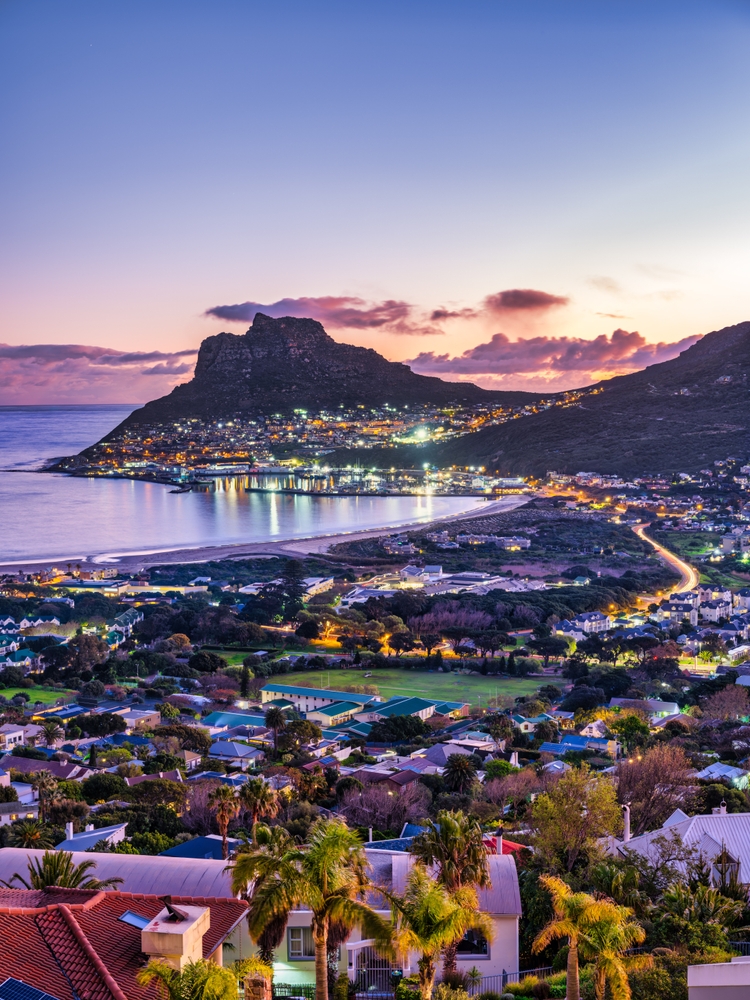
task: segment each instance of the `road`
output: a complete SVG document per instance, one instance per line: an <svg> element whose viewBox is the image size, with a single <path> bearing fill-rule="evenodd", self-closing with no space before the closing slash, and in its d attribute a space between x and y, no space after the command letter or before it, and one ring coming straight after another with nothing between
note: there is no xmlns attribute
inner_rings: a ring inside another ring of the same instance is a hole
<svg viewBox="0 0 750 1000"><path fill-rule="evenodd" d="M676 569L682 575L679 584L674 588L676 592L682 592L694 590L699 585L700 577L696 570L688 563L655 541L645 533L646 525L637 525L632 528L638 536L652 546L664 562Z"/></svg>

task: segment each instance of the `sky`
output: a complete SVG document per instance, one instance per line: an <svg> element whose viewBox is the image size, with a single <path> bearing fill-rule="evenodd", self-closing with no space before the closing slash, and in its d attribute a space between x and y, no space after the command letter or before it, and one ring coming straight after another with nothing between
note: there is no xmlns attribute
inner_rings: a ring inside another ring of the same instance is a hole
<svg viewBox="0 0 750 1000"><path fill-rule="evenodd" d="M742 1L526 0L316 0L211 0L0 0L0 403L142 402L189 378L201 340L220 331L245 332L255 312L318 317L334 339L375 349L424 373L501 388L559 391L674 357L704 333L750 319L747 266L750 255L750 4Z"/></svg>

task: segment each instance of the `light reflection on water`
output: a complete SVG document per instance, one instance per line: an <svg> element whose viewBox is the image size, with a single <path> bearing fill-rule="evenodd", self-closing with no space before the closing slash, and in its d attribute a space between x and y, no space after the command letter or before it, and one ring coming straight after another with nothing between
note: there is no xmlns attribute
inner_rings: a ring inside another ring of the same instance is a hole
<svg viewBox="0 0 750 1000"><path fill-rule="evenodd" d="M242 481L221 480L204 492L172 494L169 487L127 480L91 479L21 472L0 474L0 506L2 525L0 536L0 562L172 549L277 540L354 531L436 519L482 504L473 499L426 496L400 497L314 497L276 493L246 492Z"/></svg>

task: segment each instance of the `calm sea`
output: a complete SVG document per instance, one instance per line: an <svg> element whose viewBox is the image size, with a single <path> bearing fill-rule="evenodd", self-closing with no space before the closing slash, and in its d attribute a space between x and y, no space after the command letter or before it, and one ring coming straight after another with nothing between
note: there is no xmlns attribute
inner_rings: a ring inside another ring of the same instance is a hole
<svg viewBox="0 0 750 1000"><path fill-rule="evenodd" d="M126 417L137 406L118 406L0 407L0 563L113 556L238 543L276 541L432 520L478 506L483 502L465 498L431 497L312 497L247 493L240 480L222 479L207 493L172 494L169 487L126 480L99 480L37 473L54 459L77 452L94 443Z"/></svg>

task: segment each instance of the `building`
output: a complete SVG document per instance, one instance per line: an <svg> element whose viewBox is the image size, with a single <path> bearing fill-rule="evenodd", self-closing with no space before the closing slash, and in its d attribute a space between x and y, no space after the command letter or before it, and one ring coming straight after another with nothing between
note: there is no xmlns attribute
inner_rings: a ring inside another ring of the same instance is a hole
<svg viewBox="0 0 750 1000"><path fill-rule="evenodd" d="M16 981L16 991L2 994L25 1000L42 1000L34 989L56 1000L122 1000L146 995L136 980L146 957L161 960L177 970L202 957L223 964L223 944L246 915L246 901L175 895L166 900L152 894L136 894L113 890L107 892L52 887L44 890L0 889L2 932L0 936L0 981Z"/></svg>
<svg viewBox="0 0 750 1000"><path fill-rule="evenodd" d="M309 711L305 714L308 720L322 727L335 726L347 722L360 711L362 707L360 703L349 701L337 701L329 705Z"/></svg>
<svg viewBox="0 0 750 1000"><path fill-rule="evenodd" d="M74 852L88 851L94 848L100 841L104 841L111 846L121 842L125 839L127 823L118 824L112 826L95 829L93 824L87 824L85 830L77 834L73 832L73 823L66 823L66 839L56 845L55 850Z"/></svg>
<svg viewBox="0 0 750 1000"><path fill-rule="evenodd" d="M750 956L737 956L730 961L711 964L688 966L687 972L688 1000L743 1000L750 995Z"/></svg>
<svg viewBox="0 0 750 1000"><path fill-rule="evenodd" d="M325 690L318 688L309 688L269 681L261 690L261 703L265 704L278 698L283 698L292 703L297 711L305 713L337 702L354 702L363 706L371 702L382 700L377 696L347 692Z"/></svg>
<svg viewBox="0 0 750 1000"><path fill-rule="evenodd" d="M696 779L718 782L725 782L732 787L740 789L747 789L750 777L750 773L739 768L719 762L715 762L694 775Z"/></svg>
<svg viewBox="0 0 750 1000"><path fill-rule="evenodd" d="M612 617L599 611L593 612L586 612L578 615L572 620L572 624L580 627L587 635L600 633L608 631L612 626Z"/></svg>

